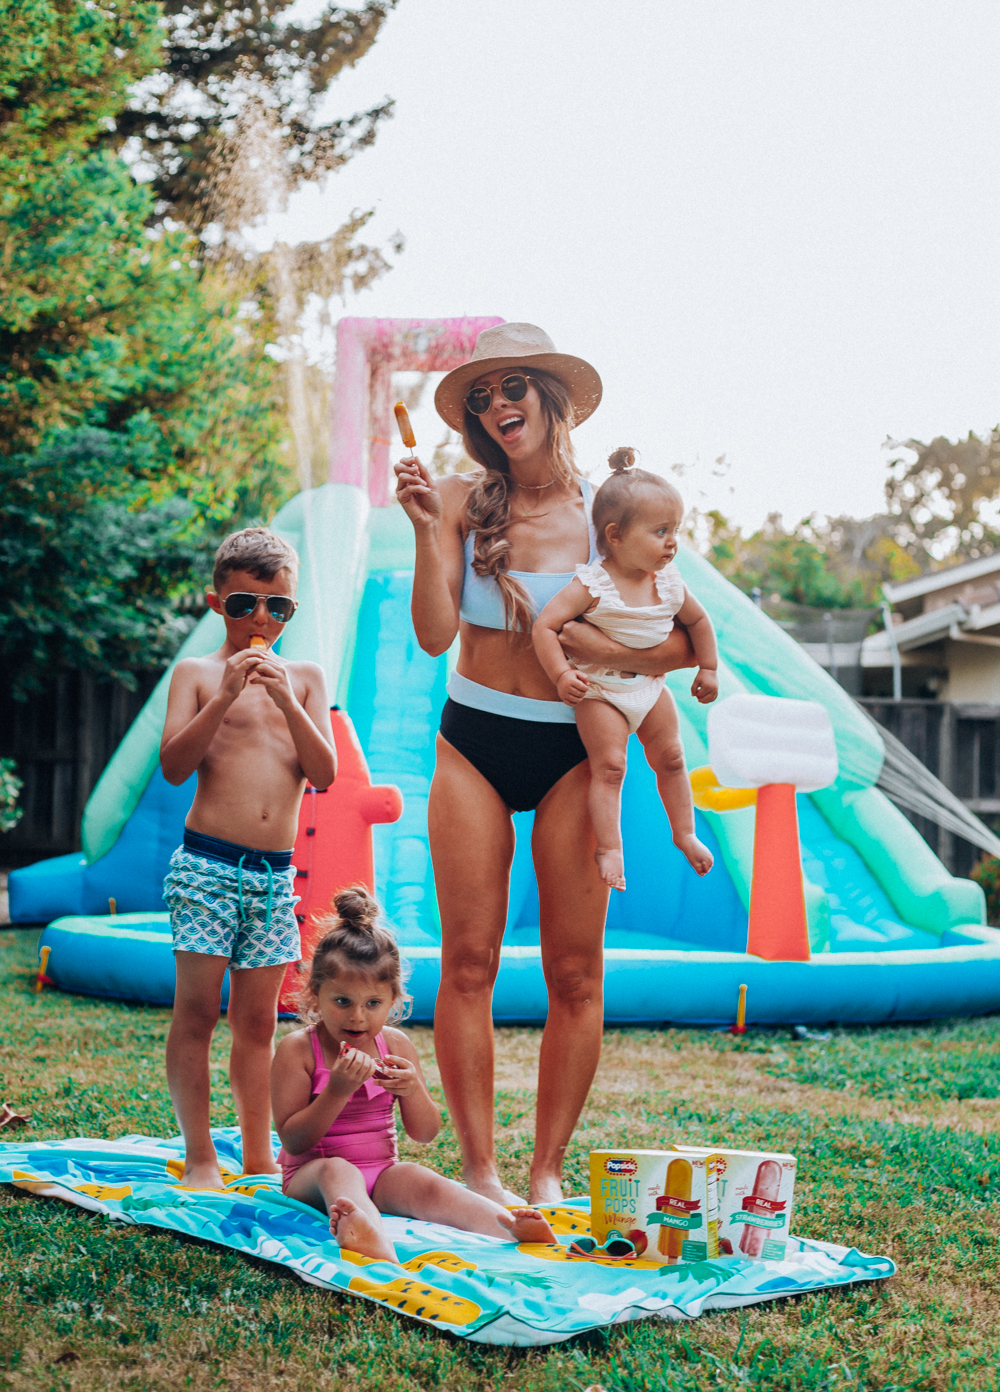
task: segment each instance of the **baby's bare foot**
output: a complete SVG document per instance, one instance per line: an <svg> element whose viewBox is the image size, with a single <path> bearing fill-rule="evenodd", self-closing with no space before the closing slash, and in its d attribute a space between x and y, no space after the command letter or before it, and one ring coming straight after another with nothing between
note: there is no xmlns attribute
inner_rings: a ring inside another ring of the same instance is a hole
<svg viewBox="0 0 1000 1392"><path fill-rule="evenodd" d="M351 1199L343 1197L335 1200L329 1207L330 1231L340 1247L377 1260L398 1261L396 1252L380 1224L376 1225Z"/></svg>
<svg viewBox="0 0 1000 1392"><path fill-rule="evenodd" d="M526 1207L513 1209L502 1215L498 1215L498 1221L502 1227L507 1229L514 1241L521 1243L550 1243L555 1241L555 1235L550 1225L537 1208Z"/></svg>
<svg viewBox="0 0 1000 1392"><path fill-rule="evenodd" d="M618 849L608 849L598 848L595 853L595 857L601 878L609 887L624 891L626 887L624 873L623 852Z"/></svg>
<svg viewBox="0 0 1000 1392"><path fill-rule="evenodd" d="M679 836L674 838L674 844L680 849L699 876L704 876L710 871L714 863L714 857L707 847L692 834Z"/></svg>
<svg viewBox="0 0 1000 1392"><path fill-rule="evenodd" d="M180 1183L180 1187L195 1189L213 1189L222 1190L225 1186L217 1161L191 1164L185 1163L184 1173Z"/></svg>

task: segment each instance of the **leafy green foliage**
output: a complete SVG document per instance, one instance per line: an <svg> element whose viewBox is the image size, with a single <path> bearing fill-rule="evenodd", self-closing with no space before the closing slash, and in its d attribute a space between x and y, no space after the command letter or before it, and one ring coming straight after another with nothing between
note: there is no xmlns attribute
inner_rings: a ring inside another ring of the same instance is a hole
<svg viewBox="0 0 1000 1392"><path fill-rule="evenodd" d="M864 607L878 601L883 581L906 579L919 573L920 567L886 527L888 519L808 518L787 530L778 514L771 514L762 528L748 536L716 510L696 515L690 532L710 561L746 594L758 587L764 596L822 609Z"/></svg>
<svg viewBox="0 0 1000 1392"><path fill-rule="evenodd" d="M58 433L34 455L0 458L0 546L8 603L0 608L0 657L16 697L44 687L54 667L82 668L134 687L133 671L164 664L183 633L173 612L176 597L210 569L205 539L192 524L192 506L178 497L148 506L149 488L142 480L155 456L156 436L148 416L140 413L118 433L89 427Z"/></svg>
<svg viewBox="0 0 1000 1392"><path fill-rule="evenodd" d="M176 491L216 518L227 517L241 501L253 511L283 500L292 484L283 449L279 370L250 331L234 292L220 272L204 272L192 237L180 231L152 240L144 228L152 204L149 190L136 184L120 161L105 152L59 158L0 222L6 268L0 277L0 450L15 453L38 447L52 431L89 425L120 430L135 415L145 413L158 431L158 448L146 457L145 474L159 497Z"/></svg>
<svg viewBox="0 0 1000 1392"><path fill-rule="evenodd" d="M17 825L23 814L23 810L16 805L24 781L17 776L17 762L10 758L0 758L0 832L10 831Z"/></svg>
<svg viewBox="0 0 1000 1392"><path fill-rule="evenodd" d="M379 123L392 114L391 99L349 118L317 123L313 118L317 104L339 72L357 63L370 48L397 0L370 0L356 8L327 5L304 25L287 15L294 0L200 0L163 0L165 46L155 84L143 84L115 116L114 131L106 138L119 148L126 142L140 155L162 209L194 228L206 217L206 192L212 183L219 150L219 134L228 130L250 95L278 113L287 146L286 174L289 187L324 176L373 143Z"/></svg>
<svg viewBox="0 0 1000 1392"><path fill-rule="evenodd" d="M4 133L0 148L0 198L15 201L36 169L68 150L79 150L110 124L126 99L130 86L155 68L164 36L159 26L161 6L153 0L0 0L0 127Z"/></svg>

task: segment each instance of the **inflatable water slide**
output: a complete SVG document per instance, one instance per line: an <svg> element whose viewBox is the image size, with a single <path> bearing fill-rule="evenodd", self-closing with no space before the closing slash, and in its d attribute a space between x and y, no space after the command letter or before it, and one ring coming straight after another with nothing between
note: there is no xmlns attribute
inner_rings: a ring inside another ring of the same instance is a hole
<svg viewBox="0 0 1000 1392"><path fill-rule="evenodd" d="M832 786L797 798L810 953L807 961L765 961L746 952L756 809L697 813L698 833L717 856L714 871L700 880L673 846L653 778L633 738L622 799L628 889L612 895L606 934L606 1018L609 1023L728 1024L734 1019L739 984L747 984L747 1021L758 1024L870 1023L1000 1010L1000 932L985 926L983 892L971 881L952 878L905 816L876 787L884 753L878 731L844 692L795 642L692 549L684 548L676 563L715 621L720 647L720 699L741 692L819 702L832 721L839 772ZM414 552L411 526L389 492L388 445L392 370L446 370L469 356L478 331L497 320L382 321L342 320L338 330L338 380L331 482L293 498L271 523L301 555L300 608L280 642L283 656L321 661L332 695L342 774L326 794L306 793L294 859L304 942L337 887L374 874L376 891L408 962L415 1020L432 1019L440 962L440 933L425 820L435 738L452 653L433 659L418 649L409 614ZM161 882L193 795L193 779L177 789L166 784L156 762L170 676L166 672L94 789L83 819L83 853L40 862L10 876L11 915L14 922L45 922L46 978L65 990L166 1003L172 1000L173 966ZM537 890L530 860L531 813L519 813L507 926L494 1001L497 1022L539 1022L547 1012L539 945ZM708 765L707 710L689 697L690 672L667 678L678 703L688 767ZM207 653L222 644L222 620L210 612L199 622L177 657ZM284 1002L291 1008L295 973L290 970Z"/></svg>

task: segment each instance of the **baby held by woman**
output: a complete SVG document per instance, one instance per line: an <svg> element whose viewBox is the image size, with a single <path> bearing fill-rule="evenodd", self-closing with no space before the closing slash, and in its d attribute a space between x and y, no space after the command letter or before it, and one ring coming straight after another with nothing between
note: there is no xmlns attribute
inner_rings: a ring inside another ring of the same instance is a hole
<svg viewBox="0 0 1000 1392"><path fill-rule="evenodd" d="M677 618L688 631L699 667L690 691L701 704L716 700L718 655L712 623L702 605L688 593L673 563L684 507L678 491L664 477L634 468L634 451L620 448L608 460L614 473L595 494L592 515L601 561L576 567L576 578L546 605L531 633L538 658L565 703L575 708L578 731L588 754L591 773L589 809L597 841L597 863L604 882L622 891L626 887L619 813L629 733L636 732L656 776L659 793L670 822L674 842L700 876L708 873L714 861L710 851L694 834L694 811L679 729L678 712L662 676L645 676L593 666L573 667L557 638L564 624L582 617L622 644L637 649L654 647L666 639Z"/></svg>
<svg viewBox="0 0 1000 1392"><path fill-rule="evenodd" d="M397 1262L396 1253L381 1221L382 1213L414 1218L519 1242L553 1242L550 1225L537 1209L504 1207L418 1164L399 1161L394 1110L398 1106L406 1133L417 1142L430 1142L440 1130L441 1115L425 1084L416 1052L406 1034L388 1023L402 1018L406 1005L398 949L391 934L377 924L378 904L358 885L335 896L335 914L314 951L303 1003L308 1026L281 1039L272 1065L272 1109L283 1148L279 1154L285 1194L328 1213L331 1232L340 1246L371 1258Z"/></svg>

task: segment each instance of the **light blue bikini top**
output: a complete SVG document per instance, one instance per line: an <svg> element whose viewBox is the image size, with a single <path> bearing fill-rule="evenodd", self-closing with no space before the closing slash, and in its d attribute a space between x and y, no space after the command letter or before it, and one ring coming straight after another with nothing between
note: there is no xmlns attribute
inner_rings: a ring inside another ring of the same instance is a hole
<svg viewBox="0 0 1000 1392"><path fill-rule="evenodd" d="M492 576L480 577L472 569L474 533L470 532L466 537L464 545L465 565L460 611L460 616L463 621L485 628L502 630L506 627L502 597L496 580ZM522 583L537 615L554 596L575 578L575 570L567 573L528 572L512 570L508 573ZM581 479L580 484L584 505L590 544L589 564L594 564L598 557L595 532L592 520L593 487L587 479Z"/></svg>

